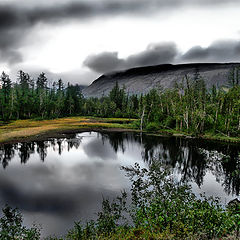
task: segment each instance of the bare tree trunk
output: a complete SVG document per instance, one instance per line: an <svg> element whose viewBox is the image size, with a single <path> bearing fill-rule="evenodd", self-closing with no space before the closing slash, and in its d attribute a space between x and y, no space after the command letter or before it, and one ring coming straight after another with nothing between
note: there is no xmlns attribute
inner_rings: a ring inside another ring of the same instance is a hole
<svg viewBox="0 0 240 240"><path fill-rule="evenodd" d="M147 122L149 122L150 115L152 111L153 104L152 102L150 108L147 118ZM144 108L144 110L145 110L145 109Z"/></svg>
<svg viewBox="0 0 240 240"><path fill-rule="evenodd" d="M218 107L216 111L214 124L216 127L218 116Z"/></svg>
<svg viewBox="0 0 240 240"><path fill-rule="evenodd" d="M189 127L189 118L188 109L186 109L186 113L184 115L184 120L188 131Z"/></svg>
<svg viewBox="0 0 240 240"><path fill-rule="evenodd" d="M145 112L145 107L144 105L143 110L141 117L141 122L140 127L141 133L143 130L143 123Z"/></svg>
<svg viewBox="0 0 240 240"><path fill-rule="evenodd" d="M10 118L12 118L13 110L13 102L14 96L12 91L11 93L11 107Z"/></svg>

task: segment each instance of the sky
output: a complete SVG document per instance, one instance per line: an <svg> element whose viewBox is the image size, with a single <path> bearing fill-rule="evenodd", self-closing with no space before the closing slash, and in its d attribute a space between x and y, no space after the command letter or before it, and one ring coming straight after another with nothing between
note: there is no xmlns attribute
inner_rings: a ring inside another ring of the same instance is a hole
<svg viewBox="0 0 240 240"><path fill-rule="evenodd" d="M26 71L35 77L41 72L45 72L51 81L61 78L66 82L88 85L102 74L115 71L136 67L161 64L175 64L199 62L240 62L240 0L234 0L43 0L39 1L33 0L0 0L0 71L5 71L11 76L12 80L16 79L18 70Z"/></svg>

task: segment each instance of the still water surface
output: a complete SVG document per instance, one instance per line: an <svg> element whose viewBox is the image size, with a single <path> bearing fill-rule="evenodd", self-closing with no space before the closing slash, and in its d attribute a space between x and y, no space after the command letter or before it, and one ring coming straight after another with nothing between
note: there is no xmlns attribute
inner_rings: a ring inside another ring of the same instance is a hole
<svg viewBox="0 0 240 240"><path fill-rule="evenodd" d="M93 218L100 207L103 196L111 198L117 196L123 188L128 191L131 187L120 167L132 165L137 161L142 167L146 167L153 157L158 157L163 164L170 166L176 179L180 181L185 181L192 185L193 191L197 194L204 192L208 195L220 196L222 202L226 203L230 200L239 196L240 184L240 150L239 145L233 145L196 141L190 141L177 138L165 138L145 135L141 136L135 133L107 133L86 132L68 135L61 139L50 139L46 141L12 144L0 146L0 161L1 165L0 172L0 208L7 203L11 206L19 208L24 215L26 224L29 225L34 222L42 225L42 232L44 236L51 234L62 234L73 225L74 221L81 219L85 221Z"/></svg>

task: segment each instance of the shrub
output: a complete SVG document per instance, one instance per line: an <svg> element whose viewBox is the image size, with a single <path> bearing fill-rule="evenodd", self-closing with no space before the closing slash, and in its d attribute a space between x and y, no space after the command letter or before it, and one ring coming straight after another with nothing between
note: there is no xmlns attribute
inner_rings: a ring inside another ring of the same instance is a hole
<svg viewBox="0 0 240 240"><path fill-rule="evenodd" d="M127 205L127 193L123 191L121 196L112 201L103 198L102 209L97 215L96 221L90 221L84 225L76 221L74 228L70 230L66 236L60 239L72 240L91 239L162 239L239 239L240 219L240 206L236 205L225 208L221 205L219 199L211 197L209 198L203 195L198 199L192 192L190 186L175 181L169 169L162 166L159 160L152 159L149 165L148 169L142 168L137 163L132 167L122 167L132 184L131 191L131 204ZM3 211L5 216L0 220L1 232L1 239L39 239L39 230L35 228L28 229L22 226L22 216L17 210L6 207ZM59 238L53 237L48 239L56 240Z"/></svg>
<svg viewBox="0 0 240 240"><path fill-rule="evenodd" d="M165 126L171 128L175 128L176 124L176 119L170 116L169 116L165 119L164 124Z"/></svg>
<svg viewBox="0 0 240 240"><path fill-rule="evenodd" d="M131 194L131 205L126 206L126 192L112 202L105 199L102 204L102 210L98 215L98 219L90 224L83 226L75 225L72 237L71 239L210 239L229 238L230 234L238 233L239 229L239 216L231 211L224 209L217 198L207 198L203 194L199 200L192 192L191 188L187 185L175 182L169 170L162 167L159 161L153 160L148 169L142 168L137 164L133 167L122 167L132 183ZM131 224L123 220L127 212L129 215ZM79 233L80 231L82 238L75 238ZM87 231L90 225L91 231ZM86 232L92 233L87 235Z"/></svg>
<svg viewBox="0 0 240 240"><path fill-rule="evenodd" d="M135 129L140 129L140 120L136 120L131 123L131 127Z"/></svg>
<svg viewBox="0 0 240 240"><path fill-rule="evenodd" d="M2 210L3 212L3 216L0 220L0 239L3 240L11 240L15 239L24 240L39 240L40 238L40 229L35 226L29 229L24 226L23 225L23 218L21 213L16 209L12 209L11 207L7 206Z"/></svg>
<svg viewBox="0 0 240 240"><path fill-rule="evenodd" d="M146 129L147 131L152 132L157 131L159 129L159 125L158 124L154 122L151 122L147 124Z"/></svg>

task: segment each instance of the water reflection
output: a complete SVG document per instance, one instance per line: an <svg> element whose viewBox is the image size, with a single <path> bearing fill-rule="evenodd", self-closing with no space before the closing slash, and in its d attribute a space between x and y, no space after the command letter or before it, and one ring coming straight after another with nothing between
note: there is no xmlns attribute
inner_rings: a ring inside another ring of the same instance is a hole
<svg viewBox="0 0 240 240"><path fill-rule="evenodd" d="M99 133L94 132L68 135L61 139L50 139L46 141L0 145L0 162L2 166L0 173L0 208L6 203L19 207L27 218L27 223L34 221L43 224L44 234L63 233L71 226L73 222L81 218L86 220L94 217L94 213L98 210L103 196L115 197L123 189L128 190L130 186L123 172L119 170L121 165L132 165L136 162L145 167L155 157L159 158L162 163L171 167L173 173L179 181L184 181L192 184L196 193L203 190L229 200L238 195L240 190L240 169L239 146L196 141L189 141L177 138L162 138L154 136L140 135L132 133Z"/></svg>
<svg viewBox="0 0 240 240"><path fill-rule="evenodd" d="M215 177L216 182L221 183L227 195L239 195L240 187L240 150L239 145L234 145L215 143L200 141L189 141L179 138L161 138L145 136L143 140L144 147L143 150L143 157L146 161L150 161L153 157L157 156L163 164L169 165L172 169L175 175L180 175L181 181L190 182L194 181L200 188L206 179L204 179L208 172L211 172Z"/></svg>

